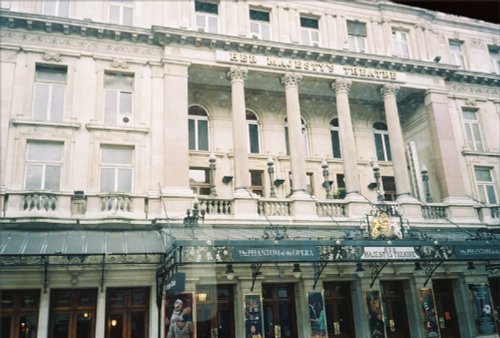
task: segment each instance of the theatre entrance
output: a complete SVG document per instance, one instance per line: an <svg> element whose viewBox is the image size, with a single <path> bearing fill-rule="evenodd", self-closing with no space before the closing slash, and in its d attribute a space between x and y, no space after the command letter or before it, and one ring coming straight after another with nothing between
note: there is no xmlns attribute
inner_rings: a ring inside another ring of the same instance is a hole
<svg viewBox="0 0 500 338"><path fill-rule="evenodd" d="M262 288L264 315L264 322L265 338L298 338L297 330L295 304L294 285L289 283L287 284L263 284Z"/></svg>
<svg viewBox="0 0 500 338"><path fill-rule="evenodd" d="M405 338L410 337L404 292L403 291L403 281L385 281L381 282L382 298L384 306L384 313L387 338Z"/></svg>
<svg viewBox="0 0 500 338"><path fill-rule="evenodd" d="M452 280L446 279L439 280L433 280L432 283L434 291L434 295L436 304L436 309L438 316L438 323L440 330L441 338L455 338L460 336L453 293Z"/></svg>
<svg viewBox="0 0 500 338"><path fill-rule="evenodd" d="M328 335L329 338L354 338L355 334L350 287L350 282L324 282L324 292Z"/></svg>

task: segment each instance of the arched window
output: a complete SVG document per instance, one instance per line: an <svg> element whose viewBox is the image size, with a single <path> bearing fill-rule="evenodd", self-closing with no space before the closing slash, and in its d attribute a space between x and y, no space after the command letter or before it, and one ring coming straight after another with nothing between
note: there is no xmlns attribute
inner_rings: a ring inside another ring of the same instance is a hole
<svg viewBox="0 0 500 338"><path fill-rule="evenodd" d="M189 135L189 150L197 150L208 151L209 147L208 140L208 115L204 108L197 106L191 106L188 111L189 117L188 121Z"/></svg>
<svg viewBox="0 0 500 338"><path fill-rule="evenodd" d="M305 156L309 156L309 149L308 142L307 127L303 119L301 119L301 126L303 142L304 146ZM289 137L287 120L285 117L285 133L286 151L286 155L290 155L289 141Z"/></svg>
<svg viewBox="0 0 500 338"><path fill-rule="evenodd" d="M374 130L375 144L377 156L377 161L390 161L392 160L390 148L389 136L387 126L384 122L375 122L373 125Z"/></svg>
<svg viewBox="0 0 500 338"><path fill-rule="evenodd" d="M257 154L260 153L260 146L259 125L258 120L256 115L252 112L248 110L246 112L246 120L248 125L249 139L249 152L253 154Z"/></svg>
<svg viewBox="0 0 500 338"><path fill-rule="evenodd" d="M340 142L339 129L339 125L338 118L335 118L330 121L330 129L332 148L333 157L336 158L341 158L341 149Z"/></svg>

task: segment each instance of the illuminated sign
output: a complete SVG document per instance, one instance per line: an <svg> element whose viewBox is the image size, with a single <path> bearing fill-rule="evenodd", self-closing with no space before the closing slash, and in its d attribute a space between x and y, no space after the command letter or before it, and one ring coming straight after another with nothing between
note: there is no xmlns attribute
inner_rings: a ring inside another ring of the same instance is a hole
<svg viewBox="0 0 500 338"><path fill-rule="evenodd" d="M420 259L420 258L415 251L414 247L365 247L363 253L361 257L362 260L409 260Z"/></svg>

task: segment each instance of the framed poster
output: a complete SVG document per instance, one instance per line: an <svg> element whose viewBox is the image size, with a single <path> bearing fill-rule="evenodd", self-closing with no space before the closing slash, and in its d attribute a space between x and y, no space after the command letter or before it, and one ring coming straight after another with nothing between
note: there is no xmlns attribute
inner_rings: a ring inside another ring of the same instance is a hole
<svg viewBox="0 0 500 338"><path fill-rule="evenodd" d="M369 290L365 292L367 309L368 309L368 316L369 338L385 338L385 327L382 310L380 292L377 290Z"/></svg>
<svg viewBox="0 0 500 338"><path fill-rule="evenodd" d="M488 285L484 284L470 284L469 287L471 293L473 306L474 310L476 329L478 334L492 334L497 332L495 325L495 320L493 314L493 308L492 304Z"/></svg>
<svg viewBox="0 0 500 338"><path fill-rule="evenodd" d="M423 316L424 333L426 338L436 338L440 337L438 322L437 313L435 309L435 304L432 289L422 288L424 289L420 289L419 299L420 303L421 312Z"/></svg>
<svg viewBox="0 0 500 338"><path fill-rule="evenodd" d="M244 294L245 328L245 338L263 338L263 320L262 311L261 294Z"/></svg>
<svg viewBox="0 0 500 338"><path fill-rule="evenodd" d="M327 338L327 326L323 296L322 292L309 292L308 296L309 318L311 330L311 338Z"/></svg>
<svg viewBox="0 0 500 338"><path fill-rule="evenodd" d="M178 294L167 294L166 302L165 321L165 338L194 338L194 325L192 317L193 301L193 293L180 293Z"/></svg>

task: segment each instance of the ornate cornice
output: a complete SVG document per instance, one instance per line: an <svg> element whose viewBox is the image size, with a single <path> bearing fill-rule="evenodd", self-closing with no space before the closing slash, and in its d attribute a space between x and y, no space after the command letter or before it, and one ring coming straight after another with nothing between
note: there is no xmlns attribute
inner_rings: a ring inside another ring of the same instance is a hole
<svg viewBox="0 0 500 338"><path fill-rule="evenodd" d="M335 89L336 94L343 93L347 93L349 92L352 85L352 80L345 78L338 78L333 82L331 83L331 87L334 91Z"/></svg>
<svg viewBox="0 0 500 338"><path fill-rule="evenodd" d="M245 81L245 80L247 76L248 70L245 68L234 66L232 66L228 72L227 75L228 79L232 82L237 81Z"/></svg>
<svg viewBox="0 0 500 338"><path fill-rule="evenodd" d="M299 86L302 79L302 75L297 73L287 72L281 79L280 77L281 84L286 87L293 86Z"/></svg>

